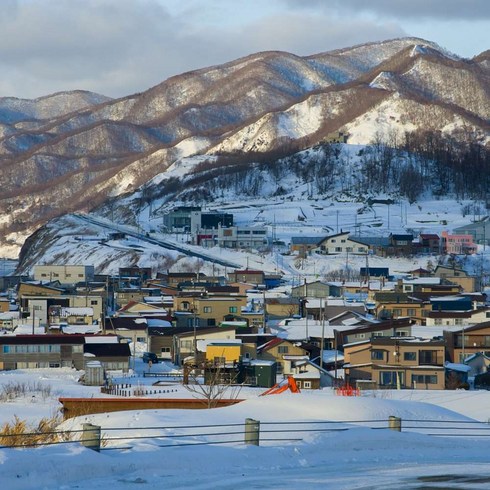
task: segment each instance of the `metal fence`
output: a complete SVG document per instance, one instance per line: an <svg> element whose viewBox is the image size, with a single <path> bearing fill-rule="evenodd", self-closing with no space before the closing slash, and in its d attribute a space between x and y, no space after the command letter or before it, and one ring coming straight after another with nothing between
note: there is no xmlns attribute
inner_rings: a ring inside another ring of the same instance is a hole
<svg viewBox="0 0 490 490"><path fill-rule="evenodd" d="M97 451L112 450L130 450L134 441L144 441L161 448L198 445L239 444L253 444L282 445L286 443L303 441L307 435L313 433L336 432L366 428L374 430L392 430L400 432L418 432L429 436L478 438L490 436L490 424L474 421L403 419L393 416L388 419L367 420L319 421L269 421L263 422L247 418L244 423L205 425L155 426L133 427L110 427L104 428L91 424L84 424L83 429L79 430L46 432L41 435L37 432L18 434L0 434L0 448L36 447L57 444L81 444Z"/></svg>

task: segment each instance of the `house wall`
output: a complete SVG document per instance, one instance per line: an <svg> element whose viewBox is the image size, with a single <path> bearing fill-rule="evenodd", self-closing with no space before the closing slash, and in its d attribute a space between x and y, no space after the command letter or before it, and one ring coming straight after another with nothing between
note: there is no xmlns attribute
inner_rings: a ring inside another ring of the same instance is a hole
<svg viewBox="0 0 490 490"><path fill-rule="evenodd" d="M457 363L462 362L467 357L482 351L485 355L490 356L490 325L482 328L461 331L459 332L448 332L445 334L453 338L448 342L449 346L449 356L452 361Z"/></svg>
<svg viewBox="0 0 490 490"><path fill-rule="evenodd" d="M282 342L282 344L276 345L269 349L260 353L259 355L259 359L267 360L276 362L278 366L278 372L284 372L286 367L286 362L283 357L284 355L303 356L308 355L307 351L297 346L290 342Z"/></svg>
<svg viewBox="0 0 490 490"><path fill-rule="evenodd" d="M245 307L247 303L247 296L224 296L222 297L214 296L208 297L175 297L175 311L192 313L188 318L183 320L185 323L188 319L192 323L195 315L199 320L199 325L203 327L208 326L216 326L230 315L241 316L241 309Z"/></svg>
<svg viewBox="0 0 490 490"><path fill-rule="evenodd" d="M82 282L93 281L94 275L94 266L88 265L34 265L34 280L39 281L53 281L57 280L62 284L74 284L78 282Z"/></svg>
<svg viewBox="0 0 490 490"><path fill-rule="evenodd" d="M174 354L173 361L176 365L182 363L184 358L190 356L194 353L194 332L174 336ZM198 328L196 331L196 342L200 340L207 340L211 341L214 340L218 341L224 339L231 340L236 338L234 330L230 329L221 331L218 329L212 332L200 332Z"/></svg>
<svg viewBox="0 0 490 490"><path fill-rule="evenodd" d="M473 240L473 236L469 234L450 234L444 230L441 234L441 237L444 251L449 254L469 254L477 252L477 247Z"/></svg>
<svg viewBox="0 0 490 490"><path fill-rule="evenodd" d="M279 318L287 318L300 313L300 305L296 303L270 303L266 301L266 314L269 316Z"/></svg>
<svg viewBox="0 0 490 490"><path fill-rule="evenodd" d="M166 360L171 360L173 353L173 338L170 336L153 335L149 336L148 343L148 351L153 353L157 355L157 357Z"/></svg>
<svg viewBox="0 0 490 490"><path fill-rule="evenodd" d="M366 254L369 249L368 245L362 244L349 239L347 233L342 235L337 235L332 237L328 237L319 243L317 251L322 254L330 254L353 253Z"/></svg>
<svg viewBox="0 0 490 490"><path fill-rule="evenodd" d="M445 374L443 365L445 361L445 345L435 345L431 343L425 343L411 342L406 344L400 343L398 344L365 344L358 346L347 346L344 352L346 363L352 364L352 367L345 366L346 378L351 384L358 380L372 380L379 387L397 386L398 382L404 388L435 389L445 389ZM423 354L431 355L431 359L424 359Z"/></svg>
<svg viewBox="0 0 490 490"><path fill-rule="evenodd" d="M225 358L225 362L238 362L242 354L241 350L241 344L235 344L231 345L227 344L216 345L208 344L206 351L206 360L212 362L217 358Z"/></svg>
<svg viewBox="0 0 490 490"><path fill-rule="evenodd" d="M6 370L57 367L74 367L79 370L84 368L83 344L60 344L56 343L46 335L46 343L40 344L13 344L3 343L0 347L0 368Z"/></svg>

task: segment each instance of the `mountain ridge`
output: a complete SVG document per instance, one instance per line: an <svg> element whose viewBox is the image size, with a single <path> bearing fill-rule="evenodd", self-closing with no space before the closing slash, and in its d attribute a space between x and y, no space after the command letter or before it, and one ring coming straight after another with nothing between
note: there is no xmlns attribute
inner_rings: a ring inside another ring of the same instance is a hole
<svg viewBox="0 0 490 490"><path fill-rule="evenodd" d="M58 116L45 119L26 120L10 125L0 119L3 136L0 140L0 210L3 214L1 245L6 255L16 254L25 237L51 218L79 210L87 211L103 204L110 196L133 191L183 157L198 153L239 153L243 151L271 151L286 145L305 147L319 142L331 133L340 131L350 135L354 143L365 144L374 136L361 129L370 120L373 128L386 133L392 126L402 131L426 127L457 135L463 129L488 145L488 72L484 66L486 55L482 54L478 62L455 57L433 43L416 38L403 38L377 43L370 43L305 57L274 51L253 54L224 64L191 71L168 79L143 92L118 99L101 98L99 103L89 104L98 98L80 90L86 98L78 103L84 106L70 113L57 108ZM419 71L406 74L404 68L417 65ZM370 86L383 73L390 73L377 80L387 86Z"/></svg>

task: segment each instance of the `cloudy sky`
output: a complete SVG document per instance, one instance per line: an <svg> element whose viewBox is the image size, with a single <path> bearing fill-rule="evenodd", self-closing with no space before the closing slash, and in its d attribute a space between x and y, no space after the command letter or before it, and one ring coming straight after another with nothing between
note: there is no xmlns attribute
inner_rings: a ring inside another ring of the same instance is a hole
<svg viewBox="0 0 490 490"><path fill-rule="evenodd" d="M457 55L469 58L490 48L490 0L131 0L0 0L0 95L33 98L63 90L84 89L115 97L141 92L173 75L199 68L232 60L255 52L267 50L283 50L299 55L309 55L366 42L406 36L417 36L435 42Z"/></svg>

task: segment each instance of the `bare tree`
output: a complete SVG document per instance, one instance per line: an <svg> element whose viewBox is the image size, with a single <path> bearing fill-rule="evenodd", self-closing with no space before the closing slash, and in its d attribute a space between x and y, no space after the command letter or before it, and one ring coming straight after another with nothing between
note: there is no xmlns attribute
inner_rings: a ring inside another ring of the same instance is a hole
<svg viewBox="0 0 490 490"><path fill-rule="evenodd" d="M236 383L238 378L238 371L232 367L227 368L224 363L215 363L207 362L202 364L201 375L199 376L197 370L193 369L188 372L188 377L184 375L184 379L188 382L183 385L196 398L202 399L203 403L209 408L216 408L219 404L220 400L226 399L235 400L238 398L242 385Z"/></svg>

